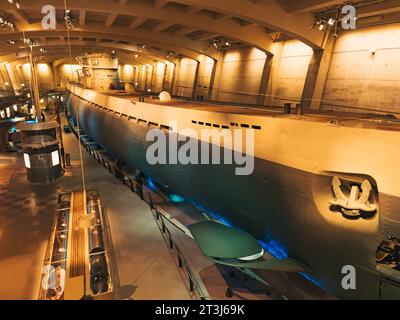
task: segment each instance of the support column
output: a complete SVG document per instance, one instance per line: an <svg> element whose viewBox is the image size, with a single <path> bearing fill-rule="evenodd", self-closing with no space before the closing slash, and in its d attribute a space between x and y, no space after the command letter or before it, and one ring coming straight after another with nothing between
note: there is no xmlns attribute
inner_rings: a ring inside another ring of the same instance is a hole
<svg viewBox="0 0 400 320"><path fill-rule="evenodd" d="M200 63L198 60L197 63L195 73L193 84L192 99L193 100L197 99L196 98L196 95L198 83L199 71L200 67Z"/></svg>
<svg viewBox="0 0 400 320"><path fill-rule="evenodd" d="M4 86L5 90L9 90L13 92L15 92L14 91L10 77L8 73L8 71L5 65L4 64L1 68L1 72L3 77L4 82ZM8 85L5 84L8 83Z"/></svg>
<svg viewBox="0 0 400 320"><path fill-rule="evenodd" d="M215 94L216 94L215 89L216 86L218 92L220 77L221 75L224 62L224 58L225 52L223 51L218 51L217 60L215 60L214 65L212 77L212 81L210 81L210 85L209 100L217 100Z"/></svg>
<svg viewBox="0 0 400 320"><path fill-rule="evenodd" d="M327 41L325 48L326 49L314 50L308 69L306 77L301 101L304 108L310 108L316 110L320 109L321 104L321 100L324 92L331 62L335 40L332 36Z"/></svg>
<svg viewBox="0 0 400 320"><path fill-rule="evenodd" d="M53 74L54 86L56 90L61 87L57 84L61 84L59 75L57 67L54 66L54 63L51 64L51 69Z"/></svg>
<svg viewBox="0 0 400 320"><path fill-rule="evenodd" d="M270 75L267 84L267 88L265 93L266 95L264 102L267 105L272 106L273 104L274 99L273 95L274 91L274 80L278 78L279 71L281 62L283 49L285 42L283 41L281 42L276 42L274 45L273 52L273 56L270 56L269 58L271 66Z"/></svg>
<svg viewBox="0 0 400 320"><path fill-rule="evenodd" d="M212 98L213 89L214 85L216 72L218 63L218 60L214 59L213 60L214 62L213 67L211 73L209 87L207 97L208 100L211 100Z"/></svg>
<svg viewBox="0 0 400 320"><path fill-rule="evenodd" d="M16 82L15 77L13 73L13 71L10 64L6 64L5 67L5 69L7 73L8 77L10 80L9 84L14 93L16 92L17 85Z"/></svg>
<svg viewBox="0 0 400 320"><path fill-rule="evenodd" d="M177 59L175 64L172 81L171 82L171 95L177 95L177 91L179 78L179 74L181 61L181 58Z"/></svg>
<svg viewBox="0 0 400 320"><path fill-rule="evenodd" d="M272 55L271 57L267 55L266 56L266 57L262 75L259 88L257 100L257 105L264 105L266 96L265 96L267 89L269 78L270 80L272 61Z"/></svg>
<svg viewBox="0 0 400 320"><path fill-rule="evenodd" d="M2 68L0 65L0 78L2 82L1 83L2 86L6 86L5 85L6 80L4 79L3 70L2 72Z"/></svg>
<svg viewBox="0 0 400 320"><path fill-rule="evenodd" d="M166 91L167 74L167 73L169 66L168 64L165 64L163 77L162 84L162 91Z"/></svg>

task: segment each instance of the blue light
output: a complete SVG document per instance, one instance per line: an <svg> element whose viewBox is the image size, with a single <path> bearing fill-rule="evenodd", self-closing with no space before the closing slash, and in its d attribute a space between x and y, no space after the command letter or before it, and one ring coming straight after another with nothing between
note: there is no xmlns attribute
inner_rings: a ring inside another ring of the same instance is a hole
<svg viewBox="0 0 400 320"><path fill-rule="evenodd" d="M157 188L152 179L153 178L148 177L150 178L147 178L147 184L151 191L155 191L153 192L157 191L158 188Z"/></svg>
<svg viewBox="0 0 400 320"><path fill-rule="evenodd" d="M309 281L326 291L326 288L317 280L308 275L309 274L303 273L299 273L300 275Z"/></svg>
<svg viewBox="0 0 400 320"><path fill-rule="evenodd" d="M271 240L267 243L264 242L260 240L258 240L259 243L262 247L265 250L275 258L280 260L288 258L288 254L287 250L284 246L284 245L275 240Z"/></svg>
<svg viewBox="0 0 400 320"><path fill-rule="evenodd" d="M174 203L181 203L185 201L186 200L182 197L176 194L171 194L168 196L169 200L170 201Z"/></svg>
<svg viewBox="0 0 400 320"><path fill-rule="evenodd" d="M34 120L27 120L26 123L30 124L34 124L39 122L38 121L36 117Z"/></svg>
<svg viewBox="0 0 400 320"><path fill-rule="evenodd" d="M194 201L189 201L200 210L207 214L207 215L212 217L213 219L218 221L226 226L233 228L234 228L234 226L232 222L228 219L213 212L207 208L206 208L202 205Z"/></svg>
<svg viewBox="0 0 400 320"><path fill-rule="evenodd" d="M209 215L216 220L229 227L234 228L234 227L233 223L226 218L218 215L214 213L210 212L209 213L205 212Z"/></svg>

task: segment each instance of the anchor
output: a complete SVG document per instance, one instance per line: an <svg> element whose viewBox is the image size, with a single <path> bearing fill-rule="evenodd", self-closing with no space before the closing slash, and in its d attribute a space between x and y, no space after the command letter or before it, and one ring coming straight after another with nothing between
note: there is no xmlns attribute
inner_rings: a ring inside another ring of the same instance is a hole
<svg viewBox="0 0 400 320"><path fill-rule="evenodd" d="M364 180L361 185L361 196L359 186L352 186L349 197L344 194L341 188L341 182L339 178L335 176L332 181L332 186L335 199L328 202L332 205L339 207L342 213L343 214L348 216L357 217L361 215L360 212L374 213L377 209L377 205L369 203L369 199L372 188L371 184L368 180Z"/></svg>

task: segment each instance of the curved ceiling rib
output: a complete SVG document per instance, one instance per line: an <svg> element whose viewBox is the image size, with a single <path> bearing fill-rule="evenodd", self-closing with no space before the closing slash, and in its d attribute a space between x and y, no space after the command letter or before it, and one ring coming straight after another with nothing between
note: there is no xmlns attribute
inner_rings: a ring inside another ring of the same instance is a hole
<svg viewBox="0 0 400 320"><path fill-rule="evenodd" d="M78 62L74 59L64 58L69 56L69 52L68 49L62 46L51 46L48 51L44 60L38 59L36 63L47 62L53 62L61 60L76 64ZM163 63L166 61L151 58L153 57L147 56L140 56L136 58L131 57L128 53L120 52L119 55L119 59L120 63L125 64L137 65L144 64L151 64L157 61ZM0 58L2 62L1 64L6 64L15 62L21 60L23 63L29 55L26 50L20 52L16 55L10 51L4 55L1 55ZM84 44L74 44L74 48L71 49L72 53L74 57L81 55L85 53L87 48ZM38 58L43 54L39 51L35 51L37 52L33 52L33 56ZM96 46L95 48L100 50L109 48L101 46Z"/></svg>
<svg viewBox="0 0 400 320"><path fill-rule="evenodd" d="M221 17L212 17L209 15L201 12L189 15L174 7L161 7L153 4L153 1L119 1L118 3L107 0L89 0L85 1L77 0L67 0L68 9L79 12L79 19L81 24L85 18L80 16L82 11L86 17L87 12L99 12L108 14L102 27L111 27L115 22L118 16L131 16L134 20L128 25L137 32L141 30L140 26L147 20L152 19L160 22L150 30L153 36L160 32L165 37L171 36L163 31L173 26L179 25L187 27L186 31L181 29L171 37L175 38L180 37L180 31L185 32L192 30L203 30L208 32L212 35L220 35L252 45L264 51L269 52L272 42L271 35L267 33L266 28L256 25L250 25L243 26L239 22ZM42 6L48 4L48 0L25 0L22 8L29 11L40 10ZM58 10L64 10L64 4L62 0L55 0L51 3ZM0 9L5 10L11 10L7 4L0 5ZM198 52L203 52L204 48Z"/></svg>
<svg viewBox="0 0 400 320"><path fill-rule="evenodd" d="M173 51L196 60L198 59L198 55L201 53L205 54L214 58L216 57L216 50L210 48L204 47L204 44L188 39L180 39L171 35L157 34L144 30L136 30L132 36L132 32L125 28L121 27L105 27L99 24L91 23L82 27L74 28L71 33L79 33L78 37L84 36L86 32L96 36L95 39L107 39L111 34L117 40L128 36L133 41L145 43L148 46L152 46L164 49L167 51ZM22 31L24 31L27 37L31 38L52 37L66 36L66 30L62 24L62 28L54 30L42 30L41 23L32 24L23 26L19 26L18 31L6 31L0 35L0 39L7 40L16 40L22 38Z"/></svg>
<svg viewBox="0 0 400 320"><path fill-rule="evenodd" d="M207 9L220 12L228 16L233 16L252 21L258 24L286 34L301 41L315 49L322 46L324 34L314 29L309 28L314 24L314 16L310 13L304 13L300 15L292 14L285 11L281 4L275 1L260 1L238 0L173 0L173 2Z"/></svg>
<svg viewBox="0 0 400 320"><path fill-rule="evenodd" d="M114 44L88 43L84 41L75 40L77 41L71 41L71 49L74 56L82 55L86 53L88 47L101 50L109 50L117 48L119 58L122 63L130 63L134 62L143 63L153 63L154 61L163 62L167 61L174 63L173 61L164 59L149 54L143 55L139 55L137 59L132 55L132 51L127 48L123 45ZM47 48L46 57L47 60L51 58L61 58L69 55L68 48L65 47L65 42L61 41L51 41L45 46L39 46L34 48L33 55L38 57L43 55L39 48ZM4 51L2 57L7 63L24 57L27 50L24 48L14 48L10 46L7 51Z"/></svg>
<svg viewBox="0 0 400 320"><path fill-rule="evenodd" d="M163 44L156 42L151 42L147 41L148 47L142 49L138 49L136 43L143 42L143 39L130 37L114 34L101 33L92 31L79 32L79 31L72 30L69 35L73 38L82 39L94 39L91 41L85 40L88 46L102 44L108 47L117 49L119 48L135 52L157 56L160 59L173 61L174 59L167 57L164 52L152 48L152 47L163 48ZM37 43L41 46L45 47L53 43L52 38L58 39L66 37L66 31L57 30L49 31L38 31L25 32L26 37L36 39L38 39ZM22 38L22 32L16 32L14 33L10 33L0 34L0 41L6 41L13 40L15 41ZM198 53L194 51L184 49L176 47L169 47L173 50L186 56L196 59L198 58ZM11 47L8 43L6 44L0 45L0 53L4 48L6 49ZM123 41L128 42L128 44L118 43L118 41ZM102 42L103 39L111 42ZM66 46L66 41L62 44Z"/></svg>

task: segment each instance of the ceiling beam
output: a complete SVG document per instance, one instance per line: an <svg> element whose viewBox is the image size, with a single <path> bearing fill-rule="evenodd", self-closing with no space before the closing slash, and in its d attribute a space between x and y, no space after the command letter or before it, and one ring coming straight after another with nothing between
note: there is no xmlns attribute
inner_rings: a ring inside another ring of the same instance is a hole
<svg viewBox="0 0 400 320"><path fill-rule="evenodd" d="M180 30L176 32L175 31L175 35L180 36L184 36L195 31L200 30L196 27L185 27Z"/></svg>
<svg viewBox="0 0 400 320"><path fill-rule="evenodd" d="M26 24L30 24L30 22L26 16L21 12L19 10L14 9L6 11L10 13L16 18L14 19L21 21Z"/></svg>
<svg viewBox="0 0 400 320"><path fill-rule="evenodd" d="M196 38L197 41L204 41L212 39L220 36L220 34L216 34L212 33L214 34L209 34L202 36Z"/></svg>
<svg viewBox="0 0 400 320"><path fill-rule="evenodd" d="M187 14L194 14L199 12L203 9L202 8L193 6L189 6L186 11Z"/></svg>
<svg viewBox="0 0 400 320"><path fill-rule="evenodd" d="M154 8L159 9L160 9L167 5L170 1L168 0L155 0L154 3Z"/></svg>
<svg viewBox="0 0 400 320"><path fill-rule="evenodd" d="M251 2L255 3L253 4L264 5L269 4L274 2L278 2L275 0L251 0Z"/></svg>
<svg viewBox="0 0 400 320"><path fill-rule="evenodd" d="M130 29L136 29L142 25L143 23L147 21L147 18L141 17L137 17L129 26Z"/></svg>
<svg viewBox="0 0 400 320"><path fill-rule="evenodd" d="M226 20L232 18L232 16L228 15L221 15L215 19L221 21Z"/></svg>
<svg viewBox="0 0 400 320"><path fill-rule="evenodd" d="M121 45L117 47L118 53L118 57L123 58L123 61L129 59L133 61L143 61L146 63L150 63L155 60L160 61L168 61L173 63L172 59L167 59L163 56L158 56L142 54L139 54L137 59L131 54L136 52L127 46ZM51 56L58 55L62 57L69 53L68 49L62 41L50 41L44 46L39 45L33 48L33 55L43 55L40 49L45 47L49 50L44 55L46 56L53 55ZM73 46L72 51L75 56L80 55L87 53L88 45L92 48L98 49L100 51L110 51L116 49L115 46L105 43L99 44L91 43L84 41L75 40L70 42ZM22 55L28 51L24 48L16 48L12 46L3 45L1 47L2 51L1 56L12 55L8 57L9 61L12 58L16 59L21 58L21 54Z"/></svg>
<svg viewBox="0 0 400 320"><path fill-rule="evenodd" d="M79 24L80 26L84 26L85 25L86 15L86 11L85 9L81 9L80 11L79 9Z"/></svg>
<svg viewBox="0 0 400 320"><path fill-rule="evenodd" d="M105 26L108 27L112 26L114 22L118 16L118 14L116 13L110 13L112 14L108 15L107 19L105 21Z"/></svg>
<svg viewBox="0 0 400 320"><path fill-rule="evenodd" d="M271 52L273 44L272 39L266 35L264 27L253 28L251 33L245 31L238 22L232 19L218 20L201 12L189 15L182 14L182 10L173 6L166 6L162 10L154 8L152 2L142 1L130 1L123 6L108 0L68 0L68 5L71 10L79 10L83 8L89 12L94 11L110 14L114 13L135 16L140 15L140 20L136 20L130 25L135 29L145 21L144 19L152 19L187 26L196 27L202 30L212 33L218 33L224 36L240 42L246 43L266 52ZM224 15L233 16L237 16L243 14L240 10L235 7L240 13L224 12L219 9L219 5L220 1L226 1L225 5L230 11L231 2L235 3L239 1L242 5L244 0L205 0L205 4L200 0L174 0L174 2L184 2L199 8L208 8L208 1L218 7L214 11ZM39 10L43 4L47 4L48 0L24 0L24 10ZM52 4L59 10L63 9L64 5L62 0L52 0ZM260 6L253 5L252 13L259 11ZM8 5L0 1L0 10ZM263 25L266 17L262 17ZM244 3L249 6L249 1ZM264 6L260 8L265 8L270 6ZM243 20L252 20L243 18ZM296 19L294 23L300 20Z"/></svg>
<svg viewBox="0 0 400 320"><path fill-rule="evenodd" d="M117 40L126 41L136 47L137 42L146 44L148 48L153 47L162 49L166 51L173 51L196 60L197 60L200 52L216 59L216 50L205 48L205 44L198 41L194 41L188 38L175 36L164 33L156 33L146 30L137 30L133 35L130 29L122 27L106 27L102 24L97 24L87 23L85 28L80 29L76 27L70 31L70 37L77 37L81 36L89 38L97 38L99 42L102 39ZM30 30L19 29L19 31L0 33L0 40L20 40L22 37L22 31L25 31L26 36L30 38L46 37L50 38L58 37L63 38L67 35L65 30L42 30L41 23L30 25Z"/></svg>
<svg viewBox="0 0 400 320"><path fill-rule="evenodd" d="M357 9L357 17L360 18L364 18L372 15L382 15L391 13L398 12L400 11L400 2L397 0L386 0L381 2L375 3L369 5L361 6Z"/></svg>
<svg viewBox="0 0 400 320"><path fill-rule="evenodd" d="M323 47L324 34L318 30L309 28L314 24L314 16L310 13L305 13L301 15L296 15L286 12L279 3L274 2L261 6L250 1L236 0L174 0L174 2L187 5L201 7L205 9L215 11L223 14L233 16L248 21L254 22L261 26L265 27L271 30L282 32L293 38L301 41L315 49ZM249 39L244 43L254 43L254 46L261 48L255 41ZM271 52L273 44L268 41L268 47L267 51ZM242 41L239 37L230 37L236 39ZM261 34L256 38L262 39ZM231 20L223 21L227 24ZM295 0L296 3L304 0ZM248 35L252 35L252 33L245 32ZM228 36L222 32L223 35Z"/></svg>
<svg viewBox="0 0 400 320"><path fill-rule="evenodd" d="M168 22L162 22L160 23L152 29L155 32L160 32L165 30L174 25L174 23Z"/></svg>
<svg viewBox="0 0 400 320"><path fill-rule="evenodd" d="M328 0L330 1L324 0L299 0L291 2L285 4L284 7L285 11L290 13L297 14L316 11L331 7L332 6L339 5L343 4L344 0Z"/></svg>

